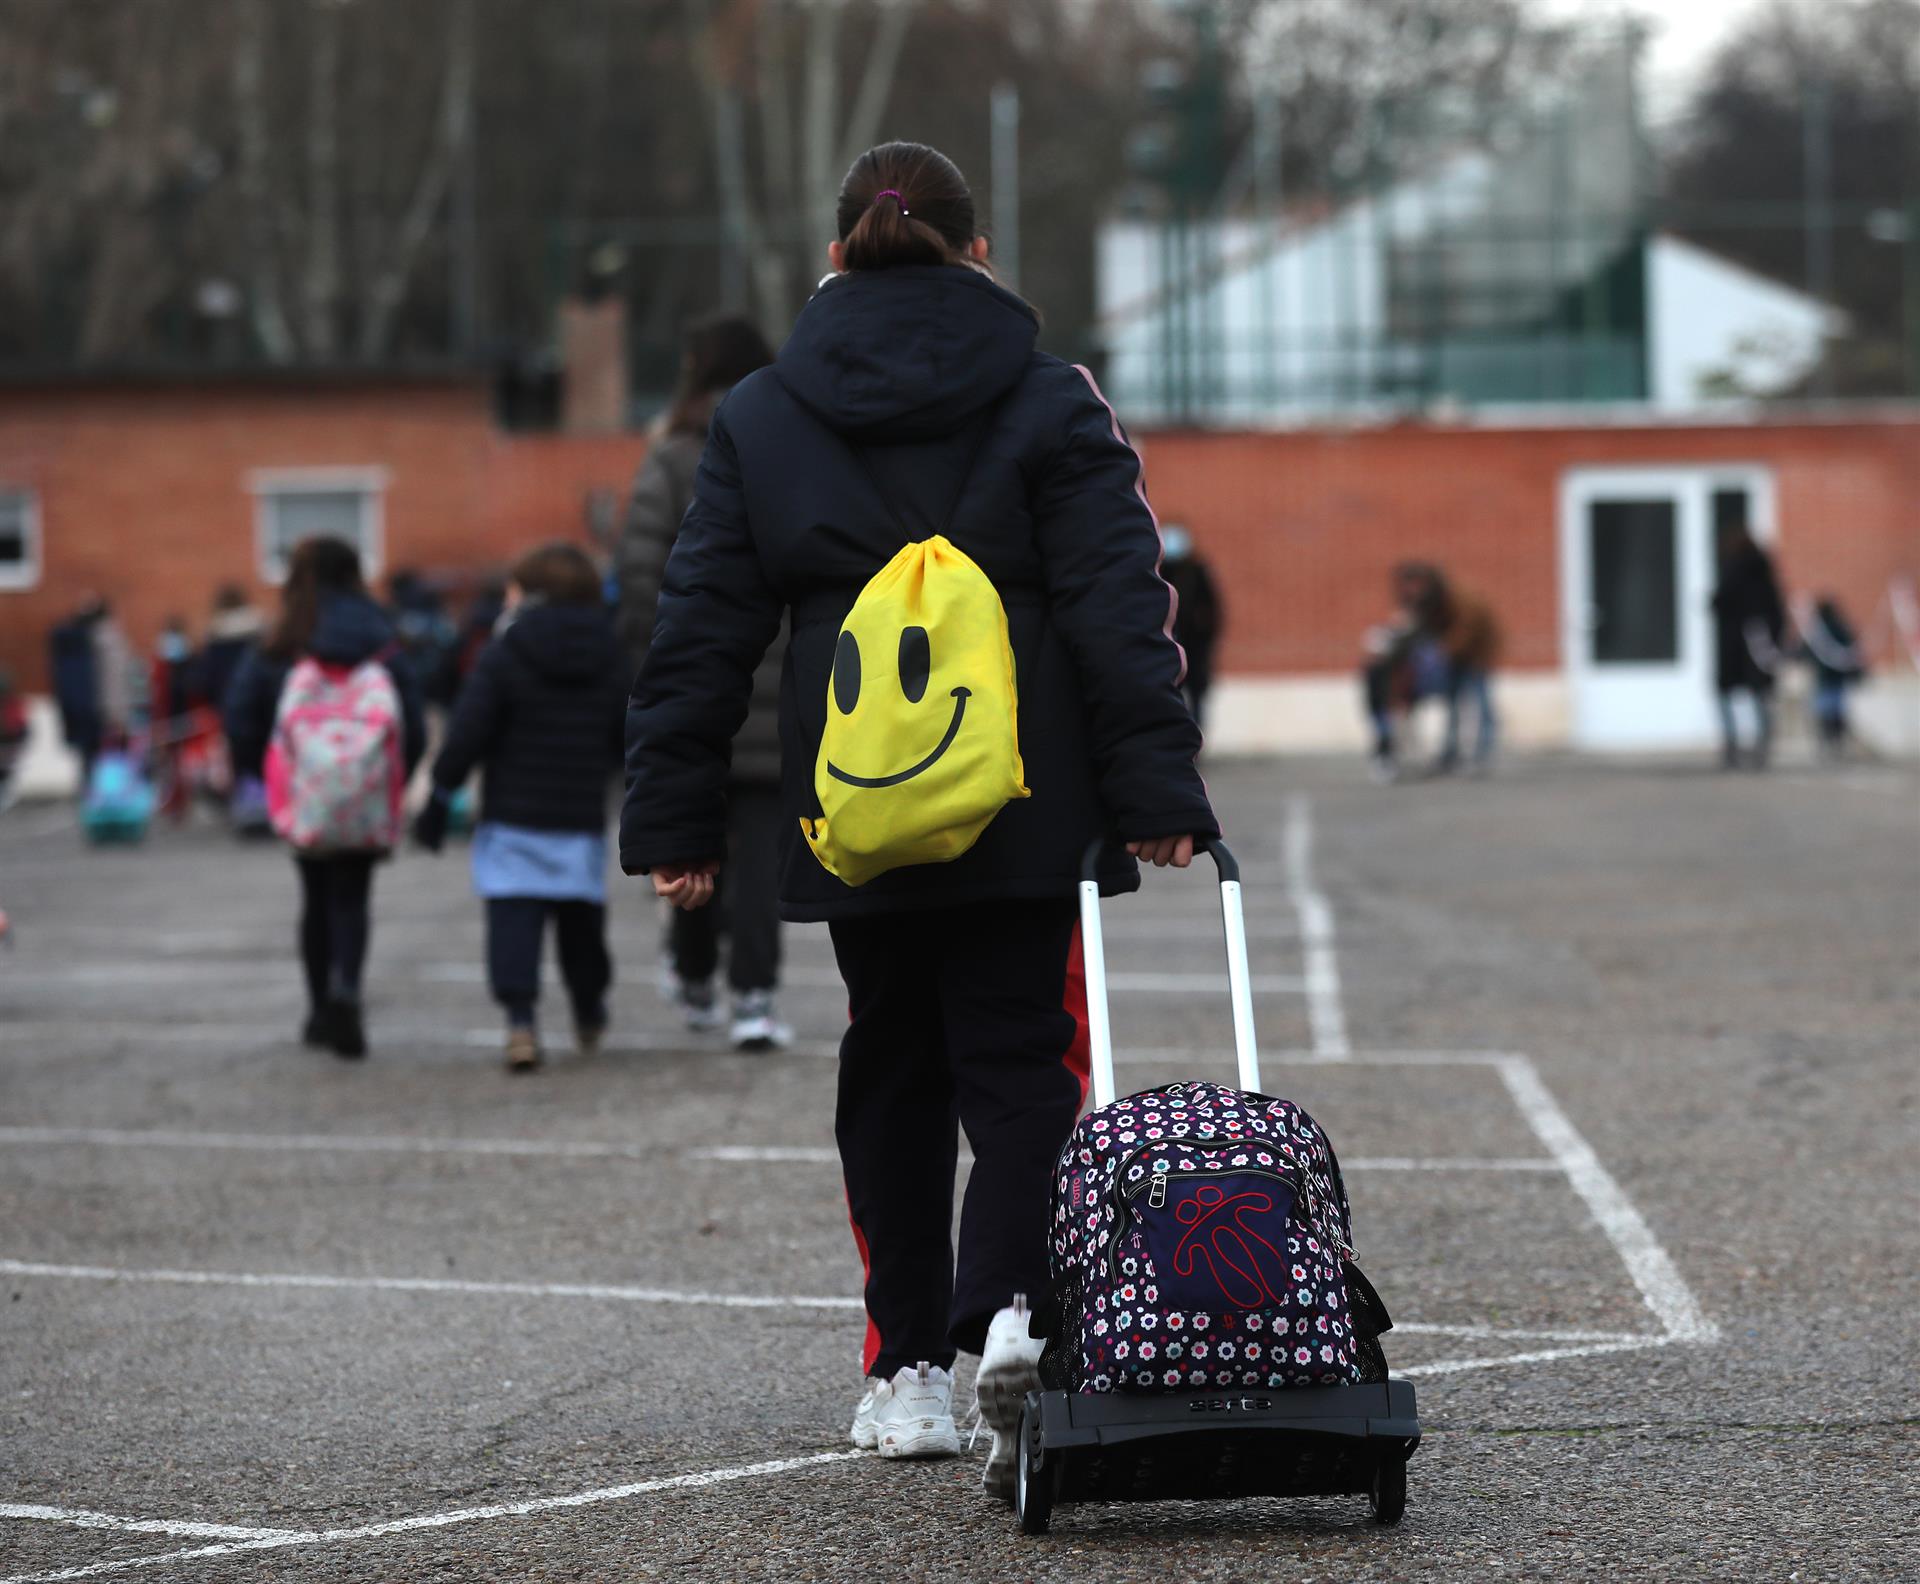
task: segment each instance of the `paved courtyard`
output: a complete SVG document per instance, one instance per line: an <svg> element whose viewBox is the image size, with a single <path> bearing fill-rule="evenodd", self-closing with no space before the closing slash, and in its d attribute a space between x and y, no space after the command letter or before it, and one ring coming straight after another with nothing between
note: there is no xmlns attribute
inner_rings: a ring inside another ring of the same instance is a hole
<svg viewBox="0 0 1920 1584"><path fill-rule="evenodd" d="M0 1583L91 1577L188 1581L463 1579L1071 1580L1910 1579L1920 1575L1920 1388L1920 776L1888 766L1730 777L1687 766L1538 760L1484 782L1368 787L1349 763L1213 764L1208 776L1244 867L1266 1087L1301 1101L1329 1128L1347 1168L1360 1258L1398 1320L1387 1353L1418 1386L1425 1429L1401 1528L1375 1530L1360 1500L1063 1508L1051 1536L1029 1540L977 1493L977 1460L900 1467L848 1449L843 1431L858 1389L858 1270L831 1150L832 1044L845 1012L823 930L790 931L790 1053L743 1057L683 1033L657 997L658 925L638 882L618 891L616 1031L596 1061L563 1056L531 1080L503 1073L462 854L404 857L378 880L368 1063L351 1065L298 1047L292 880L284 855L200 828L92 852L51 805L0 815L0 894L19 939L0 959ZM1233 1071L1213 885L1199 873L1160 877L1107 912L1122 1086Z"/></svg>

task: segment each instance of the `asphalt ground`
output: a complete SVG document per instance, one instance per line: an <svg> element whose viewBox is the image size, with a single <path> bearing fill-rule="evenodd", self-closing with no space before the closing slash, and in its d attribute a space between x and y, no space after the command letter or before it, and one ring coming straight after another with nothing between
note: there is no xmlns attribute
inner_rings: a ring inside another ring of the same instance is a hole
<svg viewBox="0 0 1920 1584"><path fill-rule="evenodd" d="M858 1270L831 1155L832 1041L845 1016L822 930L790 931L792 1053L749 1058L681 1032L656 992L658 925L638 883L617 890L615 1032L604 1055L517 1079L502 1071L463 858L407 855L378 878L368 1063L302 1050L287 859L198 827L127 850L85 850L61 810L27 806L0 817L0 895L18 935L0 968L0 1579L1194 1579L1911 1579L1919 1576L1920 1345L1920 777L1898 768L1724 776L1687 767L1546 760L1512 765L1490 781L1368 787L1348 763L1214 764L1208 776L1244 865L1266 1083L1318 1115L1347 1162L1360 1257L1400 1322L1388 1356L1416 1381L1425 1430L1401 1527L1375 1529L1359 1499L1062 1508L1051 1536L1029 1540L977 1492L978 1458L906 1467L848 1453L843 1434L858 1388ZM1180 1074L1227 1077L1232 1053L1212 885L1165 875L1107 912L1122 1088Z"/></svg>

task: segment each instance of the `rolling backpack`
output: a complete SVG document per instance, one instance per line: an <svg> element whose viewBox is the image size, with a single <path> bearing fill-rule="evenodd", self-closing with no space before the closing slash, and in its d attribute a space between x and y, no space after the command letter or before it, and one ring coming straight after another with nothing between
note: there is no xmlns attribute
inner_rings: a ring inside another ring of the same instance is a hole
<svg viewBox="0 0 1920 1584"><path fill-rule="evenodd" d="M1261 1093L1237 865L1221 842L1206 844L1220 871L1240 1088L1201 1081L1173 1082L1116 1100L1096 867L1103 843L1088 849L1080 889L1095 1108L1078 1122L1057 1162L1050 1227L1051 1298L1036 1327L1049 1333L1040 1371L1048 1389L1081 1392L1265 1389L1385 1381L1388 1371L1377 1338L1392 1325L1377 1295L1354 1263L1348 1201L1333 1145L1319 1124L1296 1104Z"/></svg>
<svg viewBox="0 0 1920 1584"><path fill-rule="evenodd" d="M401 702L391 676L380 657L364 660L348 669L306 657L293 667L282 690L265 762L266 803L273 830L299 851L311 854L388 852L398 843L404 787Z"/></svg>
<svg viewBox="0 0 1920 1584"><path fill-rule="evenodd" d="M155 792L138 759L125 749L109 749L99 754L90 770L80 808L79 821L84 834L92 843L138 843L144 839L155 807Z"/></svg>
<svg viewBox="0 0 1920 1584"><path fill-rule="evenodd" d="M869 472L907 542L865 585L840 627L829 681L825 723L813 775L820 816L800 820L806 842L822 866L851 887L901 866L952 861L966 853L1007 802L1028 797L1017 731L1017 676L1004 604L988 575L945 536L979 459L978 444L941 532L916 542L869 465Z"/></svg>

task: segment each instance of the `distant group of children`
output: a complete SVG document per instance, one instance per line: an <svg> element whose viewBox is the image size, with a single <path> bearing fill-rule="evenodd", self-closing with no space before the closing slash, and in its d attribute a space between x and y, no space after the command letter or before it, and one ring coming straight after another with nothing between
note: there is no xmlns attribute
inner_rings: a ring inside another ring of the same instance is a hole
<svg viewBox="0 0 1920 1584"><path fill-rule="evenodd" d="M1833 595L1820 595L1790 620L1771 559L1745 529L1728 525L1716 538L1717 581L1712 600L1716 698L1722 731L1722 763L1726 768L1764 768L1770 760L1774 731L1774 694L1781 669L1788 661L1803 660L1812 670L1811 709L1819 750L1824 757L1839 757L1851 742L1847 696L1867 671L1853 627ZM1477 728L1468 766L1477 775L1490 769L1499 735L1491 679L1503 645L1500 623L1485 599L1454 584L1440 566L1407 561L1392 572L1393 618L1367 633L1361 685L1373 737L1372 766L1376 780L1393 781L1402 778L1406 721L1417 703L1430 698L1445 701L1446 715L1442 744L1426 773L1444 776L1462 767L1462 716L1471 704ZM1751 734L1741 732L1741 700L1754 722Z"/></svg>
<svg viewBox="0 0 1920 1584"><path fill-rule="evenodd" d="M1396 610L1389 622L1368 632L1361 680L1373 737L1372 766L1376 780L1393 781L1403 774L1402 740L1406 721L1414 705L1429 697L1443 699L1447 709L1444 741L1429 773L1449 774L1461 767L1462 708L1471 702L1477 722L1470 766L1475 773L1485 773L1491 765L1499 734L1490 681L1503 644L1501 628L1488 602L1454 585L1438 565L1409 561L1393 569L1391 586Z"/></svg>
<svg viewBox="0 0 1920 1584"><path fill-rule="evenodd" d="M481 781L471 856L473 887L485 906L488 983L505 1016L505 1062L515 1072L539 1067L545 1055L536 1017L545 937L551 924L578 1050L594 1053L608 1025L607 837L612 782L622 762L628 685L645 658L666 565L690 498L707 425L726 388L772 359L765 342L745 319L710 320L690 333L680 395L639 476L611 578L581 546L556 541L524 554L497 595L485 592L465 628L450 623L425 580L399 573L384 609L366 587L357 549L336 538L307 539L290 554L276 619L264 623L234 590L220 595L206 645L195 650L180 622L167 624L148 694L154 721L194 720L217 700L237 820L245 807L292 848L300 883L299 948L309 1002L301 1033L307 1044L355 1059L369 1050L362 996L377 866L403 843L408 786L428 750L430 704L448 707L424 798L410 825L417 846L437 854L457 824L468 779ZM773 1049L791 1038L775 1007L779 968L778 861L780 841L778 699L783 644L775 643L760 668L730 774L724 909L673 912L667 935L668 992L692 1030L727 1027L739 1049ZM89 670L70 669L63 709L94 786L104 750L125 738L139 708L132 696L118 710L99 706L100 679L129 652L101 601L56 635L56 655L85 649ZM727 940L732 1008L723 1008L713 985Z"/></svg>

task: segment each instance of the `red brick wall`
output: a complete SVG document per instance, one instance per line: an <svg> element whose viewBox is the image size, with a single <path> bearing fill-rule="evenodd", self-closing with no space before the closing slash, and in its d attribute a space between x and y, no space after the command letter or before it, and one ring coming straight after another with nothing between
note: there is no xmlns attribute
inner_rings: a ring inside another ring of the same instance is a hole
<svg viewBox="0 0 1920 1584"><path fill-rule="evenodd" d="M1433 558L1492 600L1507 626L1509 665L1558 667L1557 489L1564 469L1582 465L1753 463L1772 467L1778 484L1783 569L1791 589L1831 586L1864 617L1894 574L1920 575L1920 411L1892 418L1746 425L1494 429L1416 425L1267 434L1157 433L1143 436L1149 491L1163 517L1187 520L1218 572L1230 612L1222 669L1246 675L1339 670L1352 665L1360 632L1387 612L1387 570L1405 557ZM220 581L255 581L255 528L248 476L255 468L372 465L386 469L386 566L497 568L538 538L582 536L590 491L623 492L645 448L641 436L507 435L491 425L485 390L476 384L374 383L295 387L258 384L0 389L0 482L36 488L42 506L43 576L37 590L0 593L0 661L31 687L43 686L45 632L89 588L110 595L143 650L166 615L179 611L197 628Z"/></svg>
<svg viewBox="0 0 1920 1584"><path fill-rule="evenodd" d="M1761 464L1775 470L1783 576L1790 591L1830 587L1864 619L1895 574L1920 575L1920 412L1890 420L1742 425L1493 429L1417 426L1259 434L1157 433L1141 436L1149 494L1163 518L1185 520L1213 564L1230 608L1221 661L1223 671L1256 674L1341 670L1354 663L1360 633L1388 612L1388 570L1400 559L1433 559L1492 601L1506 626L1508 665L1558 668L1558 486L1564 469L1598 465Z"/></svg>
<svg viewBox="0 0 1920 1584"><path fill-rule="evenodd" d="M442 383L282 387L251 384L101 388L0 389L0 484L28 486L41 501L42 575L37 589L0 593L0 662L31 689L44 686L45 634L89 589L109 596L133 640L146 652L166 616L179 613L198 631L218 583L237 579L272 600L257 578L256 526L248 478L255 469L369 465L386 470L384 566L496 568L537 538L584 536L586 495L597 487L622 492L646 446L638 435L583 438L510 436L494 429L483 385Z"/></svg>

